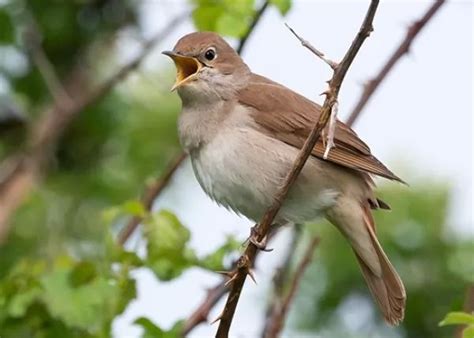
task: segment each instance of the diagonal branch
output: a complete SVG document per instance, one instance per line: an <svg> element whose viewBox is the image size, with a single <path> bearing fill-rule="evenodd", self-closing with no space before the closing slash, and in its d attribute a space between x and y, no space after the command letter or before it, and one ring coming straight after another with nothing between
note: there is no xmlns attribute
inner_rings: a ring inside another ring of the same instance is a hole
<svg viewBox="0 0 474 338"><path fill-rule="evenodd" d="M336 69L338 65L337 62L335 62L327 58L324 53L319 50L316 48L308 41L303 38L298 34L297 34L295 30L286 23L285 24L285 25L290 31L301 43L301 45L309 50L327 64L334 70Z"/></svg>
<svg viewBox="0 0 474 338"><path fill-rule="evenodd" d="M329 119L333 105L336 103L338 94L343 80L352 62L363 43L373 29L372 24L378 4L379 0L372 0L364 20L359 31L340 64L336 68L333 76L329 83L329 88L321 112L321 116L308 137L303 147L300 151L292 168L284 180L284 184L279 190L275 197L273 205L267 211L258 226L257 233L257 241L262 241L269 231L272 223L275 217L282 205L292 185L296 180L311 152L320 136L321 132L327 123ZM237 274L233 284L225 306L217 332L216 337L223 338L228 337L230 328L238 301L247 276L250 265L254 260L258 248L253 244L249 244L241 258L241 263L237 270Z"/></svg>
<svg viewBox="0 0 474 338"><path fill-rule="evenodd" d="M265 0L263 4L257 11L245 34L244 35L240 40L238 45L236 49L237 52L240 56L242 54L244 49L247 44L248 39L253 32L254 32L255 28L259 22L267 8L269 4L269 0Z"/></svg>
<svg viewBox="0 0 474 338"><path fill-rule="evenodd" d="M178 27L179 23L183 22L190 15L186 13L175 18L160 32L144 44L142 52L134 59L118 70L114 75L91 91L84 94L80 92L69 97L79 97L70 104L65 105L55 101L41 116L39 120L32 128L29 139L28 150L24 153L16 155L12 158L8 158L2 165L14 163L14 168L0 183L0 242L6 238L9 230L8 221L11 216L20 205L37 182L41 173L52 154L57 141L76 116L85 108L95 103L103 97L120 81L132 71L137 68L142 61L151 51L156 44Z"/></svg>
<svg viewBox="0 0 474 338"><path fill-rule="evenodd" d="M141 201L146 210L150 211L152 207L154 201L161 193L167 185L171 179L174 173L179 167L186 157L186 153L182 152L173 159L165 170L161 177L151 184L146 190L143 196ZM133 216L119 234L117 240L120 245L124 245L127 240L133 233L139 225L143 219L137 216Z"/></svg>
<svg viewBox="0 0 474 338"><path fill-rule="evenodd" d="M418 20L411 24L404 39L385 64L377 75L364 86L363 92L348 119L346 123L347 125L352 126L361 112L381 83L387 76L402 56L408 53L412 43L419 33L437 12L445 2L445 0L436 0L424 15Z"/></svg>
<svg viewBox="0 0 474 338"><path fill-rule="evenodd" d="M280 336L280 333L283 328L290 306L295 296L304 274L312 260L315 251L320 241L319 237L314 236L306 249L303 257L298 265L290 283L289 289L284 297L276 299L276 306L272 307L272 311L267 319L265 328L262 336L265 338L276 338Z"/></svg>

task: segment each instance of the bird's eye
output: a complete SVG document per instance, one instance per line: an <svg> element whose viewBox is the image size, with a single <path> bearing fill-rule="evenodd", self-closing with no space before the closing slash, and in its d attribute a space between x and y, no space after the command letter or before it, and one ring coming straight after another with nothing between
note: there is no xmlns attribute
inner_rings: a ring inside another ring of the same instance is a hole
<svg viewBox="0 0 474 338"><path fill-rule="evenodd" d="M207 60L211 61L215 58L216 54L215 50L212 48L209 49L205 52L204 56Z"/></svg>

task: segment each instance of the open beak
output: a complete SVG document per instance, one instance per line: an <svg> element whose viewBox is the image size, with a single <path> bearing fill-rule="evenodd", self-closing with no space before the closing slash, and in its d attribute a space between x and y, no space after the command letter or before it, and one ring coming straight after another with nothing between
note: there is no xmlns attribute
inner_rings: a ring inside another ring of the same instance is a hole
<svg viewBox="0 0 474 338"><path fill-rule="evenodd" d="M199 71L202 67L202 65L196 58L177 54L171 51L165 51L161 53L172 58L176 66L177 70L177 74L175 83L170 91L174 90L196 77Z"/></svg>

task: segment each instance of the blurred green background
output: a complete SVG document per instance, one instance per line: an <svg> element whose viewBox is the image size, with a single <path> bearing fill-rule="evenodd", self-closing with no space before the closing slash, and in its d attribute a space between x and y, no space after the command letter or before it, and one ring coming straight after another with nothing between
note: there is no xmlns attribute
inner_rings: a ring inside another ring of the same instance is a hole
<svg viewBox="0 0 474 338"><path fill-rule="evenodd" d="M199 255L189 246L190 232L171 212L161 210L150 215L137 200L147 183L159 176L170 160L180 153L176 132L176 120L179 109L179 99L165 87L163 78L172 79L173 71L162 67L157 73L137 74L122 82L100 101L84 110L60 139L41 185L34 190L11 221L11 231L7 240L0 245L0 337L110 337L114 320L136 296L136 282L132 271L138 268L150 269L160 281L171 281L191 267L212 271L225 269L229 262L229 254L240 250L241 239L230 238L209 255ZM462 310L466 291L474 281L474 246L472 238L454 235L452 224L446 224L451 195L449 182L439 182L428 178L407 188L393 186L381 188L380 196L391 204L393 212L376 214L381 242L405 281L409 296L405 320L399 329L393 330L385 326L374 308L350 250L336 230L328 226L310 227L298 248L303 248L311 232L317 231L323 241L299 291L285 331L289 337L303 332L311 336L332 337L368 337L356 332L372 332L370 337L454 337L455 328L438 328L438 323L448 311ZM92 88L112 74L124 63L118 55L120 38L124 33L139 38L141 29L139 1L107 0L56 1L52 0L1 0L0 5L0 161L25 148L26 132L53 99L40 72L31 57L32 31L66 87ZM188 2L194 9L192 16L197 29L215 30L229 37L238 38L244 35L258 6L254 1L198 1ZM138 255L132 251L126 251L115 243L115 236L131 215L145 216L144 233L146 253ZM162 328L146 318L137 319L145 337L175 337L180 329L180 317L173 328ZM348 328L339 324L350 319L350 311L356 308L363 321ZM270 1L283 15L292 7L289 0Z"/></svg>

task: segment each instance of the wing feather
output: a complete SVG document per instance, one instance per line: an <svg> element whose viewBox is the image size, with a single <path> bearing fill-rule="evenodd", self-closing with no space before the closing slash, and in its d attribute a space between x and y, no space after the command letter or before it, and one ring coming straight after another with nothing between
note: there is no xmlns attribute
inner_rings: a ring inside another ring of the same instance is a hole
<svg viewBox="0 0 474 338"><path fill-rule="evenodd" d="M253 75L249 84L238 92L239 103L252 108L252 114L257 124L263 132L297 148L301 148L314 125L320 117L321 106L279 84L259 75ZM353 169L387 178L393 180L404 182L393 173L375 157L371 154L370 149L357 135L352 129L340 121L337 121L334 140L335 146L330 152L327 160L336 164ZM320 139L311 153L314 157L323 159L324 147Z"/></svg>

